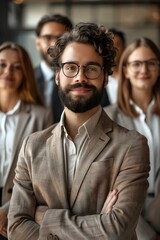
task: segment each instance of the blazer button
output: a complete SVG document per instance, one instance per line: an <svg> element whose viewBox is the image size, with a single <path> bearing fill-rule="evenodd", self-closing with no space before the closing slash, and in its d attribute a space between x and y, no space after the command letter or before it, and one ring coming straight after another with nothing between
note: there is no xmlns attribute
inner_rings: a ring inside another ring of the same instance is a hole
<svg viewBox="0 0 160 240"><path fill-rule="evenodd" d="M56 235L55 234L53 239L55 240L59 240L59 237Z"/></svg>
<svg viewBox="0 0 160 240"><path fill-rule="evenodd" d="M59 237L56 235L50 234L47 236L47 240L59 240Z"/></svg>
<svg viewBox="0 0 160 240"><path fill-rule="evenodd" d="M8 193L11 194L12 192L12 188L10 188L9 190L8 188Z"/></svg>

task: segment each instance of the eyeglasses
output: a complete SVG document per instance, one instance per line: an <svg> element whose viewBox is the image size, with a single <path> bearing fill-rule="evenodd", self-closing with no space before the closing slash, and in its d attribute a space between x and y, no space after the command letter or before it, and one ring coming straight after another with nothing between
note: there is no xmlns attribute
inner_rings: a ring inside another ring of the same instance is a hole
<svg viewBox="0 0 160 240"><path fill-rule="evenodd" d="M97 79L100 75L102 71L104 68L104 67L97 63L89 64L88 64L85 66L80 66L77 64L73 62L68 62L60 64L61 67L64 75L69 78L72 78L78 75L80 68L83 67L83 72L84 76L88 79L93 79L91 80Z"/></svg>
<svg viewBox="0 0 160 240"><path fill-rule="evenodd" d="M45 35L40 36L40 38L41 38L47 43L52 42L50 41L55 41L61 36L56 36L48 34Z"/></svg>
<svg viewBox="0 0 160 240"><path fill-rule="evenodd" d="M149 71L156 71L158 68L160 64L160 62L157 60L152 59L150 60L142 61L138 61L128 62L127 65L130 70L130 71L135 72L137 72L141 70L143 64L144 65L145 65Z"/></svg>

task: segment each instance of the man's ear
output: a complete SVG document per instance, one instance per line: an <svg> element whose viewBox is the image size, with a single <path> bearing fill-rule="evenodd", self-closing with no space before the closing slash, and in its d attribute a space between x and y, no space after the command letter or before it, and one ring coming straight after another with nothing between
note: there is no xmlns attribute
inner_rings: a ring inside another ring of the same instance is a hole
<svg viewBox="0 0 160 240"><path fill-rule="evenodd" d="M56 83L59 87L59 73L60 75L59 71L56 71L56 75L55 80Z"/></svg>
<svg viewBox="0 0 160 240"><path fill-rule="evenodd" d="M40 39L37 37L35 42L37 50L38 49L40 48Z"/></svg>

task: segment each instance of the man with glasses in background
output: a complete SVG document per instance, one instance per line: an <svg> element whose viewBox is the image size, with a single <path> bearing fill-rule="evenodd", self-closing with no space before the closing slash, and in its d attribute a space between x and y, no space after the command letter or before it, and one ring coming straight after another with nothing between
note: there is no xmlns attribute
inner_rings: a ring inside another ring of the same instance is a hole
<svg viewBox="0 0 160 240"><path fill-rule="evenodd" d="M42 60L39 66L36 67L35 72L39 93L42 98L44 105L49 108L53 111L53 118L55 123L59 121L63 108L58 95L58 89L55 83L55 73L53 70L51 63L51 59L49 55L48 56L47 51L49 47L54 45L56 40L61 36L64 32L69 31L72 29L72 24L70 20L65 16L59 14L56 14L52 15L44 15L38 23L36 29L36 46L39 51L41 55Z"/></svg>
<svg viewBox="0 0 160 240"><path fill-rule="evenodd" d="M23 144L16 169L15 183L8 217L9 221L9 239L15 240L20 239L30 239L34 240L41 239L90 240L94 239L101 240L136 240L135 228L145 197L148 185L147 181L149 169L149 153L146 138L134 131L130 131L119 126L110 119L101 107L100 103L104 88L107 83L109 75L114 64L115 50L111 36L103 26L99 27L92 23L78 23L71 32L64 33L49 50L53 63L56 68L56 83L59 89L61 99L65 107L61 117L60 122L41 132L37 132L26 138Z"/></svg>

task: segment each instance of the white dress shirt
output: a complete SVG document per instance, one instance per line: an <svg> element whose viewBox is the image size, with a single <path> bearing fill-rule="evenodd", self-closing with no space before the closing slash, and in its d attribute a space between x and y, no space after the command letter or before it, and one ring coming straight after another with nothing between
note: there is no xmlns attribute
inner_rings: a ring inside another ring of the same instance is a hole
<svg viewBox="0 0 160 240"><path fill-rule="evenodd" d="M52 106L52 95L54 87L54 83L55 84L53 80L54 78L54 71L44 62L46 61L42 61L40 65L41 65L41 69L44 77L44 102L46 107L51 108Z"/></svg>
<svg viewBox="0 0 160 240"><path fill-rule="evenodd" d="M63 111L60 123L62 127L63 145L64 153L64 157L66 165L66 178L68 186L68 191L70 195L71 188L74 181L74 177L80 160L82 155L86 150L91 137L98 122L99 118L101 114L102 108L100 107L98 111L89 119L81 126L79 127L77 135L75 137L73 141L69 136L67 132L64 124L65 120L65 115Z"/></svg>
<svg viewBox="0 0 160 240"><path fill-rule="evenodd" d="M15 134L15 130L17 127L19 116L20 115L16 113L19 113L21 101L19 100L13 109L11 110L6 113L0 111L0 187L3 187L6 181L7 176L11 165L11 156L14 142Z"/></svg>

